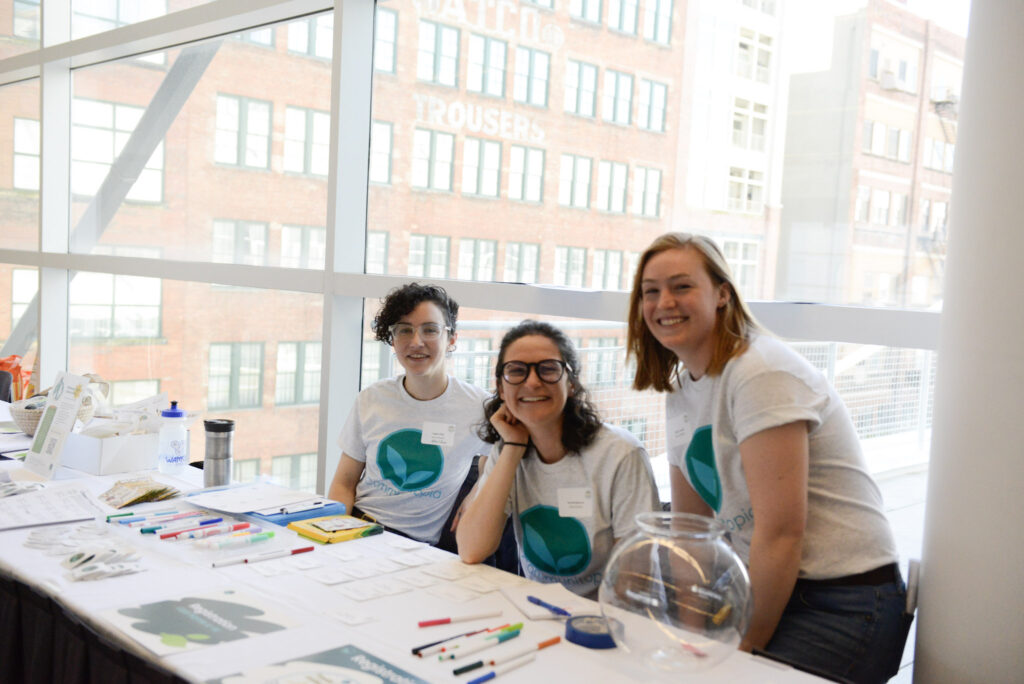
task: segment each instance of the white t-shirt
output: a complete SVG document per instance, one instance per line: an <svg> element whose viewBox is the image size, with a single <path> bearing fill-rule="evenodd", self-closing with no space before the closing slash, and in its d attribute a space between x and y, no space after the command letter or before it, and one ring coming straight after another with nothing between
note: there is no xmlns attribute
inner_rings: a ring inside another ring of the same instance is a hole
<svg viewBox="0 0 1024 684"><path fill-rule="evenodd" d="M756 335L745 353L728 361L720 376L705 375L695 382L684 370L680 386L666 398L666 427L669 463L679 469L728 529L737 552L747 561L755 522L739 449L740 442L761 431L798 421L807 421L809 438L808 507L799 578L828 579L863 572L898 560L893 534L883 509L881 493L867 470L856 432L843 403L825 377L785 343L766 335Z"/></svg>
<svg viewBox="0 0 1024 684"><path fill-rule="evenodd" d="M619 427L603 424L591 444L578 454L570 453L554 464L545 464L532 450L519 464L505 509L506 515L513 515L513 525L522 566L528 579L548 583L559 582L578 595L591 596L597 592L613 543L634 531L636 514L661 509L647 452L635 437ZM496 444L485 466L480 487L493 469L500 455L500 446Z"/></svg>
<svg viewBox="0 0 1024 684"><path fill-rule="evenodd" d="M338 440L343 453L366 465L356 490L355 505L377 520L412 537L432 544L438 541L457 494L468 473L475 455L486 453L489 446L477 437L475 427L483 418L483 401L489 394L484 390L449 375L446 391L437 398L425 401L417 400L408 393L403 385L404 375L380 381L361 391Z"/></svg>

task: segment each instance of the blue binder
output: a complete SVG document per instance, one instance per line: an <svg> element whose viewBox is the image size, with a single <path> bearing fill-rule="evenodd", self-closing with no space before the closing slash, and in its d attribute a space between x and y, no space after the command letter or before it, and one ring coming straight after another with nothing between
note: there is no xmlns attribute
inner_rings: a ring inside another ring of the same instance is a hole
<svg viewBox="0 0 1024 684"><path fill-rule="evenodd" d="M334 515L344 515L347 511L344 503L323 499L313 504L298 504L292 507L286 507L282 512L269 514L265 513L249 513L254 517L262 521L282 526L286 526L292 522L313 518Z"/></svg>

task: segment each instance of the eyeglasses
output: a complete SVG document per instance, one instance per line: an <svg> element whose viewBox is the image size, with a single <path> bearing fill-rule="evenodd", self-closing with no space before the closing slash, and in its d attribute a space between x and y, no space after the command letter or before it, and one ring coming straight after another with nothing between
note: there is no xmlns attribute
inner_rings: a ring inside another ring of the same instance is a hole
<svg viewBox="0 0 1024 684"><path fill-rule="evenodd" d="M535 369L538 377L544 383L553 384L559 382L568 366L567 362L557 359L548 359L533 363L527 363L519 361L511 361L503 363L500 369L500 374L503 379L510 384L515 385L521 384L526 381L529 376L531 369Z"/></svg>
<svg viewBox="0 0 1024 684"><path fill-rule="evenodd" d="M406 323L397 323L390 326L389 330L392 340L404 342L411 340L418 329L422 341L434 341L438 339L444 331L448 331L451 329L433 322L429 322L416 326Z"/></svg>

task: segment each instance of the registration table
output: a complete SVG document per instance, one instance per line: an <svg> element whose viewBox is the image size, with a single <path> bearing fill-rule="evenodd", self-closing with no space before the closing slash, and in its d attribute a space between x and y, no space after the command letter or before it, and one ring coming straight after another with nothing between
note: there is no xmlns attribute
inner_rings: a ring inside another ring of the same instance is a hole
<svg viewBox="0 0 1024 684"><path fill-rule="evenodd" d="M389 534L317 546L312 552L252 564L213 568L209 552L194 550L190 542L166 542L102 519L61 525L68 534L85 524L133 545L141 558L142 572L90 581L72 581L60 558L23 544L36 527L0 531L0 681L14 673L33 681L108 681L111 666L123 681L179 681L204 682L279 681L430 682L463 684L491 671L490 666L456 676L452 669L475 658L442 661L436 656L414 657L412 648L453 635L500 624L524 622L519 637L481 653L481 659L564 635L564 622L554 619L529 619L517 606L516 595L552 589L486 566L465 566L456 556ZM564 641L537 652L533 661L497 677L506 682L650 682L659 680L619 649L594 650ZM784 665L738 652L710 671L686 676L686 682L788 682L821 681ZM129 475L89 476L62 468L48 488L86 489L96 496ZM273 540L259 546L259 552L315 544L279 527ZM456 624L420 628L420 620L478 614L495 615ZM144 473L184 490L196 488L195 472L184 479ZM601 614L597 603L574 597L574 612ZM165 509L179 500L145 505L152 510ZM17 468L16 462L3 461L0 470Z"/></svg>

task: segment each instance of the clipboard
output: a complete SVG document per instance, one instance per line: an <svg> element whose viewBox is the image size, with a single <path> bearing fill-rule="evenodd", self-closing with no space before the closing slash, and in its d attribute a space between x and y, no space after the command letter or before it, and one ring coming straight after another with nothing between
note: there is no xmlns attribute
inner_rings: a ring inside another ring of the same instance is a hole
<svg viewBox="0 0 1024 684"><path fill-rule="evenodd" d="M332 515L303 520L290 523L287 527L302 536L324 543L333 543L380 534L384 531L380 524L368 521L349 515Z"/></svg>

